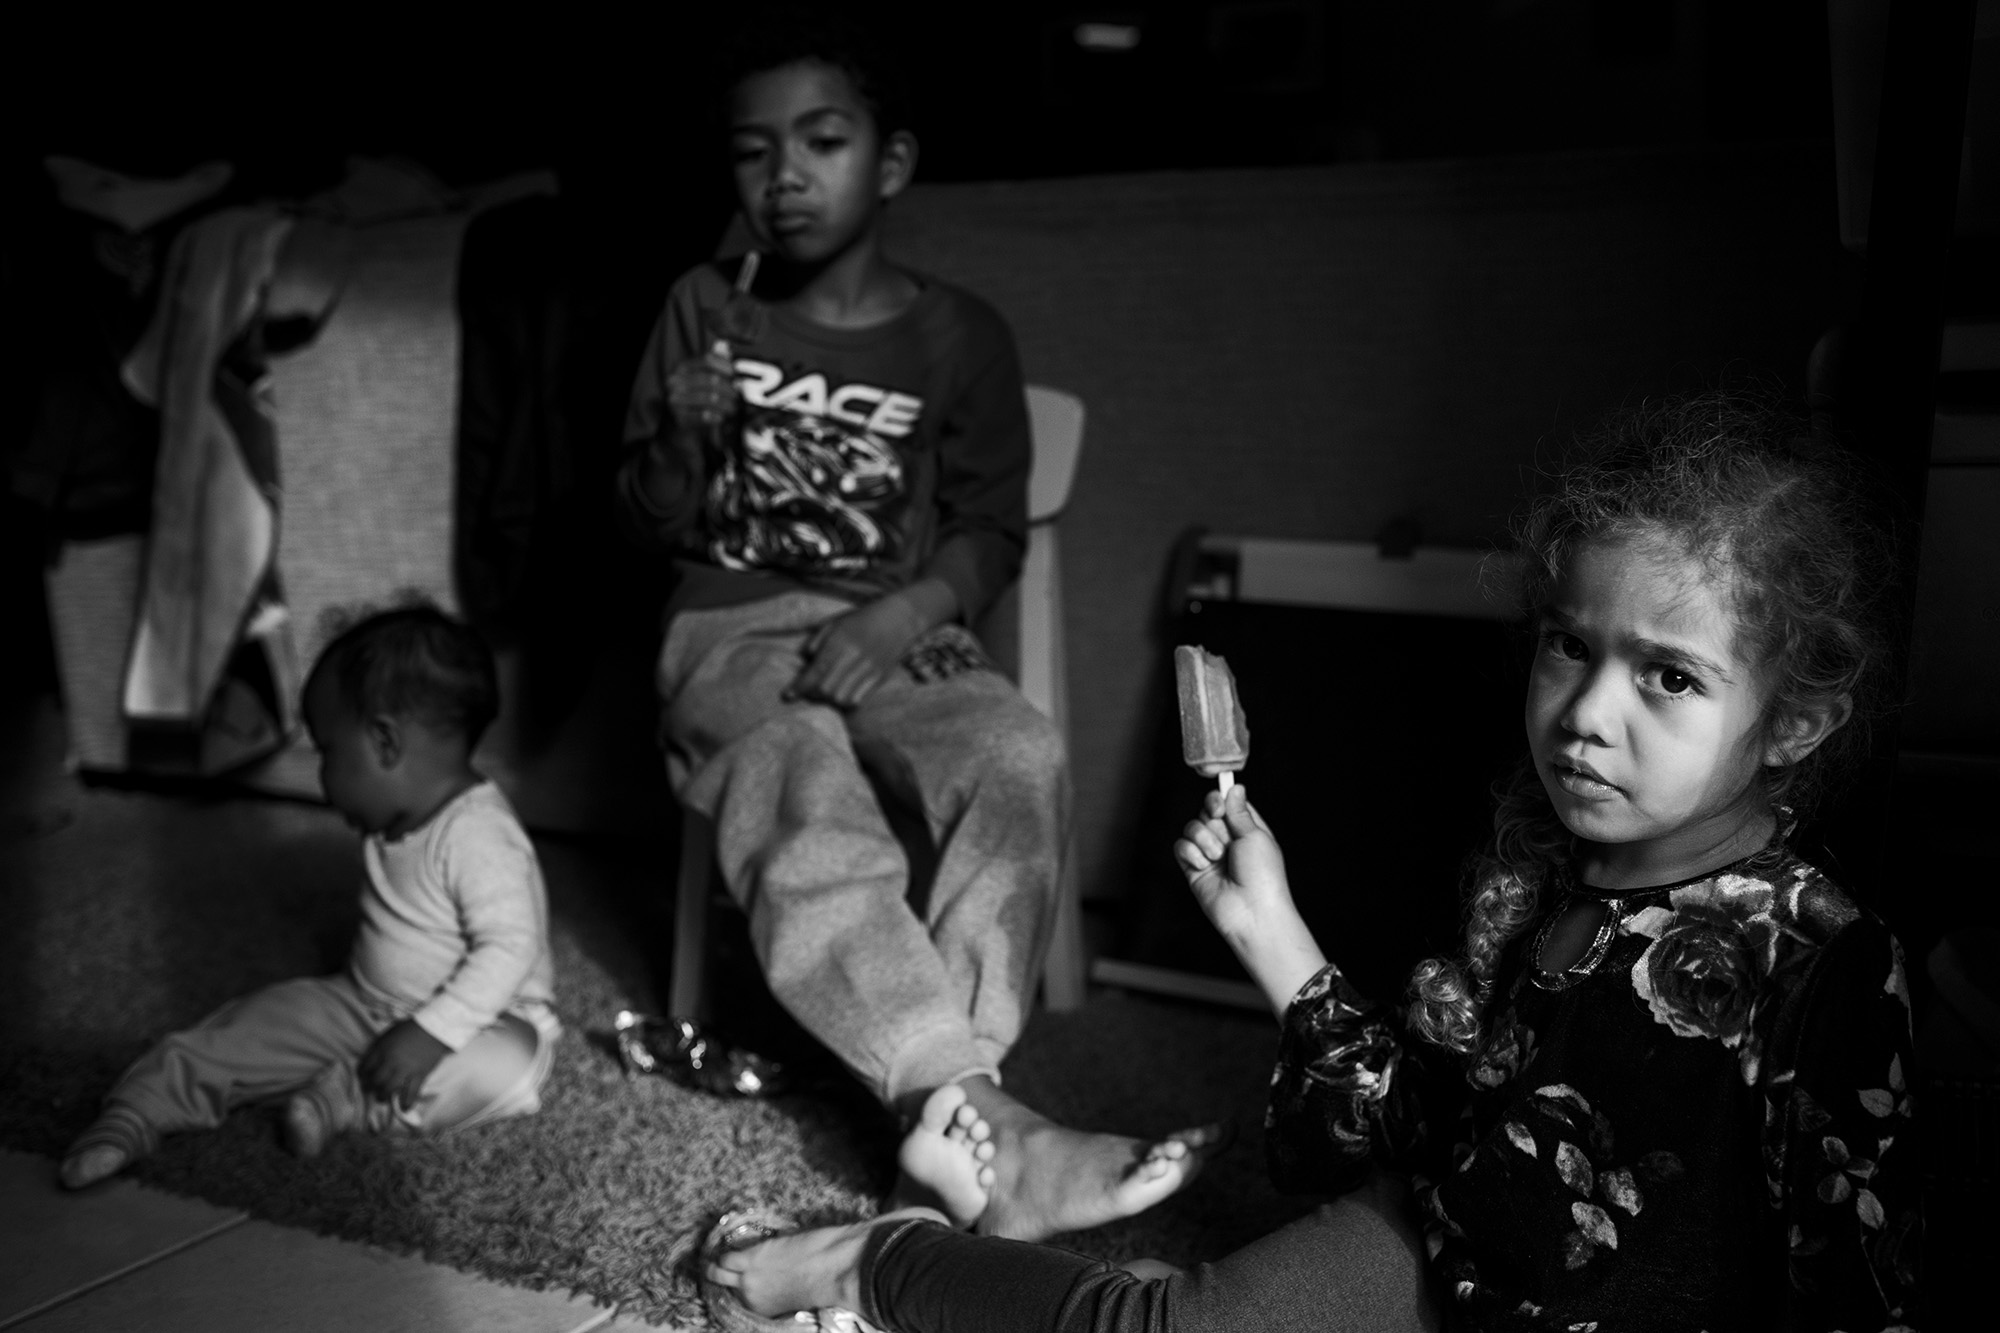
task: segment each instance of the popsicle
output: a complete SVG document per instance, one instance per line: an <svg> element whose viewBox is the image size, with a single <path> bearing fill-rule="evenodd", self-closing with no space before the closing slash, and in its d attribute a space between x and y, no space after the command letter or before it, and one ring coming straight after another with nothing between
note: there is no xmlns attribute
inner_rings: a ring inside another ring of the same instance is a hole
<svg viewBox="0 0 2000 1333"><path fill-rule="evenodd" d="M750 339L756 320L756 303L750 292L760 265L761 253L752 249L742 259L730 294L721 308L707 314L703 322L710 337L706 360L718 372L729 376L733 366L733 342ZM711 430L721 424L729 413L720 406L703 406L689 410L685 419L688 423Z"/></svg>
<svg viewBox="0 0 2000 1333"><path fill-rule="evenodd" d="M715 339L711 350L725 358L729 356L732 342L749 340L755 319L755 304L751 291L760 267L761 252L752 249L743 256L729 297L718 313Z"/></svg>
<svg viewBox="0 0 2000 1333"><path fill-rule="evenodd" d="M1219 789L1226 794L1233 784L1235 771L1247 765L1250 732L1232 674L1224 658L1197 646L1178 646L1174 652L1184 761L1199 774L1218 778Z"/></svg>

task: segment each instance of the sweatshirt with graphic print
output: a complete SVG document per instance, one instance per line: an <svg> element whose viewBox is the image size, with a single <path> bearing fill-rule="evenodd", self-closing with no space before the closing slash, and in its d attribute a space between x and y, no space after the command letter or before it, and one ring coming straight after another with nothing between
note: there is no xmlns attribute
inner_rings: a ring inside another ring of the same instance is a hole
<svg viewBox="0 0 2000 1333"><path fill-rule="evenodd" d="M634 381L624 434L628 455L618 482L625 509L644 541L673 555L678 576L668 611L735 605L805 588L865 601L932 576L951 586L969 623L1017 576L1024 546L1030 443L1020 367L1010 331L992 306L950 284L917 274L921 292L906 311L863 330L821 326L779 307L756 303L728 329L739 407L708 436L698 460L662 449L669 484L649 493L641 481L646 446L673 431L666 381L675 365L704 355L718 338L736 262L699 265L674 283Z"/></svg>

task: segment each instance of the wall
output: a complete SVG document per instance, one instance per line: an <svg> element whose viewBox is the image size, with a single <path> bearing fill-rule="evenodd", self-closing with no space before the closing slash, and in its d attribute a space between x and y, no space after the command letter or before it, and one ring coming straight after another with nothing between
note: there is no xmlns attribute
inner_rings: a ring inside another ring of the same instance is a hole
<svg viewBox="0 0 2000 1333"><path fill-rule="evenodd" d="M1773 373L1798 392L1810 346L1838 313L1841 280L1829 149L1821 143L1789 143L1708 150L918 186L892 208L891 252L991 299L1014 323L1028 378L1079 392L1090 411L1079 481L1063 527L1079 848L1087 894L1115 894L1123 887L1163 697L1158 611L1169 545L1189 525L1278 537L1368 539L1395 515L1417 515L1429 542L1477 545L1495 541L1539 447L1643 394L1715 383L1727 370Z"/></svg>

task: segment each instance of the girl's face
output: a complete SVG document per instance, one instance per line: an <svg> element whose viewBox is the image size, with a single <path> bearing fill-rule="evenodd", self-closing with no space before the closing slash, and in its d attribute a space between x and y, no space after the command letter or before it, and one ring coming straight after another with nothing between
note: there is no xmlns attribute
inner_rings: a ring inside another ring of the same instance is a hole
<svg viewBox="0 0 2000 1333"><path fill-rule="evenodd" d="M1536 768L1562 822L1583 843L1580 869L1589 882L1605 888L1639 887L1693 877L1754 851L1769 837L1774 824L1756 779L1762 764L1779 762L1759 740L1759 724L1768 691L1755 662L1740 658L1727 590L1664 540L1632 539L1583 546L1542 614L1526 706L1527 735Z"/></svg>

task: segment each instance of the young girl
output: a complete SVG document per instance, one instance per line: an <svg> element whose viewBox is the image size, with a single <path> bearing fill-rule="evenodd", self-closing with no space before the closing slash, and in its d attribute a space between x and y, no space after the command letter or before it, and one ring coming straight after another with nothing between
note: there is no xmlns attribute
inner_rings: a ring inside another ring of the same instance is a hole
<svg viewBox="0 0 2000 1333"><path fill-rule="evenodd" d="M1528 757L1501 793L1492 842L1472 866L1464 956L1420 964L1401 1013L1356 994L1299 921L1272 835L1240 792L1211 798L1175 848L1193 891L1271 1001L1283 1027L1267 1134L1274 1177L1287 1190L1358 1191L1237 1254L1187 1273L1144 1277L1071 1254L962 1236L915 1212L717 1253L708 1272L722 1303L763 1311L843 1305L902 1333L995 1329L1388 1329L1438 1326L1473 1329L1869 1330L1912 1327L1920 1215L1911 1115L1909 1005L1896 945L1884 927L1788 845L1798 815L1855 756L1889 650L1882 624L1891 560L1837 457L1787 437L1784 419L1720 396L1649 407L1616 426L1529 509L1518 530L1525 604L1537 637L1525 711ZM1421 1266L1383 1168L1407 1177L1422 1216Z"/></svg>

